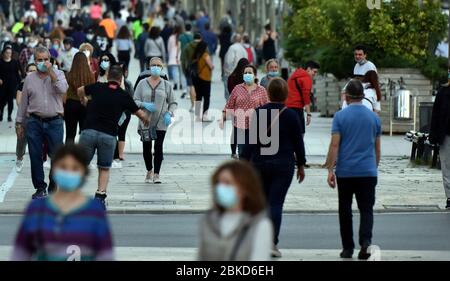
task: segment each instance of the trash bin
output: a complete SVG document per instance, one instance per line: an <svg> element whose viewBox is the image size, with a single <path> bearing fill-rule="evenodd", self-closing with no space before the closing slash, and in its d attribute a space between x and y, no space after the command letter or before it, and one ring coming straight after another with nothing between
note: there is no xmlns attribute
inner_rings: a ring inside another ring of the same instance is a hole
<svg viewBox="0 0 450 281"><path fill-rule="evenodd" d="M404 89L399 89L395 94L393 98L394 112L394 119L401 120L410 120L414 118L414 98L412 92L408 90Z"/></svg>
<svg viewBox="0 0 450 281"><path fill-rule="evenodd" d="M421 102L419 105L419 131L423 133L427 133L427 135L430 131L431 122L433 106L435 104L432 102Z"/></svg>

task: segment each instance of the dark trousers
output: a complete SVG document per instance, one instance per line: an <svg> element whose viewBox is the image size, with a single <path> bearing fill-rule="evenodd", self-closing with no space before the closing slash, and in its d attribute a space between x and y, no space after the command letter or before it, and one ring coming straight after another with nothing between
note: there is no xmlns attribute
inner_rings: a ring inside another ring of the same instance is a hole
<svg viewBox="0 0 450 281"><path fill-rule="evenodd" d="M118 59L119 63L124 63L128 69L129 64L130 60L130 50L126 51L118 51Z"/></svg>
<svg viewBox="0 0 450 281"><path fill-rule="evenodd" d="M206 81L198 78L193 80L193 84L196 92L196 102L200 104L203 100L203 110L202 112L203 114L208 111L210 105L211 85L211 81ZM196 111L195 113L197 117L202 117L201 111L201 107L200 106L196 106Z"/></svg>
<svg viewBox="0 0 450 281"><path fill-rule="evenodd" d="M245 145L249 143L249 129L240 129L234 126L233 125L233 129L231 139L231 148L232 154L236 154L236 150L238 150L238 154L240 157L242 153Z"/></svg>
<svg viewBox="0 0 450 281"><path fill-rule="evenodd" d="M306 131L306 127L304 109L296 108L289 108L295 111L298 115L300 121L300 125L302 136L303 137Z"/></svg>
<svg viewBox="0 0 450 281"><path fill-rule="evenodd" d="M166 133L166 131L162 131L156 130L157 135L157 139L154 141L146 142L143 142L143 155L147 171L151 171L153 170L155 174L159 174L164 157L163 156L163 148L164 140ZM152 150L153 142L154 142L154 156L153 158ZM153 164L154 161L154 166Z"/></svg>
<svg viewBox="0 0 450 281"><path fill-rule="evenodd" d="M14 107L14 102L15 90L16 89L11 86L8 87L6 86L0 88L0 113L0 117L3 118L3 114L5 106L7 106L8 113L8 117L11 117Z"/></svg>
<svg viewBox="0 0 450 281"><path fill-rule="evenodd" d="M270 210L270 214L274 229L274 244L277 245L279 241L279 237L282 219L283 206L289 188L293 179L295 167L294 161L278 160L272 160L259 163L254 163L255 168L258 170L263 184L264 191Z"/></svg>
<svg viewBox="0 0 450 281"><path fill-rule="evenodd" d="M64 118L66 129L66 138L65 143L73 143L75 139L77 132L78 126L81 132L83 130L86 116L86 107L82 105L80 101L69 99L68 98L64 107Z"/></svg>
<svg viewBox="0 0 450 281"><path fill-rule="evenodd" d="M33 117L29 117L27 120L26 134L28 143L29 153L31 165L31 172L33 185L35 189L45 189L47 185L44 179L45 176L43 166L43 146L46 139L48 143L48 151L51 158L57 147L63 144L64 128L64 123L62 117L48 122L44 122ZM50 182L49 189L53 188L54 185L50 171Z"/></svg>
<svg viewBox="0 0 450 281"><path fill-rule="evenodd" d="M121 126L119 126L118 133L118 142L125 142L127 128L131 119L131 113L127 112L126 111L126 116L127 116L125 120ZM118 144L117 142L114 155L114 159L120 159L119 152Z"/></svg>
<svg viewBox="0 0 450 281"><path fill-rule="evenodd" d="M360 178L337 178L339 203L339 214L340 230L343 249L354 249L355 245L353 239L352 203L353 199L353 195L355 195L360 215L359 240L360 247L367 247L371 245L373 224L373 208L375 201L375 188L377 184L377 177L362 177Z"/></svg>

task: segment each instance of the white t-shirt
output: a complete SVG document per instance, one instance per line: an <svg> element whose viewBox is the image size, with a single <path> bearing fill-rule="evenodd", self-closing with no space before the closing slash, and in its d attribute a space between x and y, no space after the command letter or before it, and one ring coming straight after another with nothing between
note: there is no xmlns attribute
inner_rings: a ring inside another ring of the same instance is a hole
<svg viewBox="0 0 450 281"><path fill-rule="evenodd" d="M133 43L131 39L116 39L115 41L117 50L120 51L128 51L132 49L133 45Z"/></svg>
<svg viewBox="0 0 450 281"><path fill-rule="evenodd" d="M248 59L248 54L246 50L242 44L240 43L233 43L235 44L231 45L225 56L224 61L224 69L225 75L229 76L234 70L238 63L240 59L244 58Z"/></svg>
<svg viewBox="0 0 450 281"><path fill-rule="evenodd" d="M362 104L372 111L376 112L380 112L381 110L381 104L377 99L376 93L375 89L371 88L367 88L371 85L367 83L364 83L364 94L365 98L362 100ZM348 105L346 101L344 100L342 107L342 109L344 109L349 106Z"/></svg>
<svg viewBox="0 0 450 281"><path fill-rule="evenodd" d="M354 75L360 76L364 76L367 72L373 70L377 72L377 68L376 67L371 61L367 61L367 62L362 65L361 65L358 63L356 63L354 70Z"/></svg>

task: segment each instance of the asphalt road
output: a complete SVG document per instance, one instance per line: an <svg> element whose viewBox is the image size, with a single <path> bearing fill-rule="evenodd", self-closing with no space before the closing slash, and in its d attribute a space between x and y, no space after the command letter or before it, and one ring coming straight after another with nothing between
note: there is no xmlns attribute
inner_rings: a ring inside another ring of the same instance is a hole
<svg viewBox="0 0 450 281"><path fill-rule="evenodd" d="M373 243L385 249L392 250L417 250L450 251L450 213L412 213L406 214L397 213L393 214L377 214L375 218L374 238ZM198 223L201 215L187 214L177 215L114 215L110 216L116 246L127 247L196 247L197 243ZM280 247L286 249L340 249L339 228L337 214L290 214L284 216L281 238ZM21 217L14 215L2 215L0 219L0 246L11 245ZM356 224L359 220L359 216L355 216L355 233L357 234Z"/></svg>

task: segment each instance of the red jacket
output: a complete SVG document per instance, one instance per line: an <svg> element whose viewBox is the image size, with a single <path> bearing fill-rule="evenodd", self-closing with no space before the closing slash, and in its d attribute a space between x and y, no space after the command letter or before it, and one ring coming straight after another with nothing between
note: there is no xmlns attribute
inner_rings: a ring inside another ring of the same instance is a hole
<svg viewBox="0 0 450 281"><path fill-rule="evenodd" d="M302 68L298 68L288 79L288 97L285 103L286 106L290 108L296 108L303 109L305 105L309 105L311 101L310 100L310 94L312 89L313 81L310 75ZM302 89L300 94L298 88Z"/></svg>

